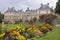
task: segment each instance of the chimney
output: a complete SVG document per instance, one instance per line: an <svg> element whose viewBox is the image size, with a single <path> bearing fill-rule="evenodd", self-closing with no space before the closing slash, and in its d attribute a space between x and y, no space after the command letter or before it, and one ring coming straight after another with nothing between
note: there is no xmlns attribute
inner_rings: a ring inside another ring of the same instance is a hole
<svg viewBox="0 0 60 40"><path fill-rule="evenodd" d="M46 4L49 5L49 3Z"/></svg>
<svg viewBox="0 0 60 40"><path fill-rule="evenodd" d="M10 7L8 7L8 10L10 10Z"/></svg>
<svg viewBox="0 0 60 40"><path fill-rule="evenodd" d="M27 7L27 10L29 10L29 7Z"/></svg>
<svg viewBox="0 0 60 40"><path fill-rule="evenodd" d="M41 5L42 6L43 6L42 2Z"/></svg>

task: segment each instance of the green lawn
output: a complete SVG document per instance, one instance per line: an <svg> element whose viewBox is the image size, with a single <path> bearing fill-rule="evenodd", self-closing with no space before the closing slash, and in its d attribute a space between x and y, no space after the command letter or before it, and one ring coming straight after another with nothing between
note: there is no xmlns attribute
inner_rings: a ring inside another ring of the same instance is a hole
<svg viewBox="0 0 60 40"><path fill-rule="evenodd" d="M29 24L27 23L21 23L19 24L4 24L5 28L4 26L4 29L16 28L18 26L23 27L21 28L25 28L29 26Z"/></svg>

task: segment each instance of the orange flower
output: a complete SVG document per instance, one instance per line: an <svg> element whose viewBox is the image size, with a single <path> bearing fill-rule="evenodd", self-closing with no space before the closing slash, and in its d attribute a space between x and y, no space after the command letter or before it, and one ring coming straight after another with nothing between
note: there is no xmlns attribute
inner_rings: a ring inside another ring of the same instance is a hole
<svg viewBox="0 0 60 40"><path fill-rule="evenodd" d="M16 29L12 29L10 30L9 31L9 32L15 35L19 35L19 32L17 31L14 30Z"/></svg>
<svg viewBox="0 0 60 40"><path fill-rule="evenodd" d="M9 32L14 33L12 32L16 30L14 29L10 29Z"/></svg>
<svg viewBox="0 0 60 40"><path fill-rule="evenodd" d="M19 32L15 31L12 32L16 35L20 35Z"/></svg>

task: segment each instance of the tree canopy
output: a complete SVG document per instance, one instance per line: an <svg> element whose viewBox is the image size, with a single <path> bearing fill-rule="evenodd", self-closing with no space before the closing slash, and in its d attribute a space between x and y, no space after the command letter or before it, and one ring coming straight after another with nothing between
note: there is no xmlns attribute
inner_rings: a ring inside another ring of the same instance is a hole
<svg viewBox="0 0 60 40"><path fill-rule="evenodd" d="M60 0L58 0L58 2L56 4L55 13L59 14L60 16Z"/></svg>
<svg viewBox="0 0 60 40"><path fill-rule="evenodd" d="M0 11L0 19L3 19L4 17L4 16Z"/></svg>

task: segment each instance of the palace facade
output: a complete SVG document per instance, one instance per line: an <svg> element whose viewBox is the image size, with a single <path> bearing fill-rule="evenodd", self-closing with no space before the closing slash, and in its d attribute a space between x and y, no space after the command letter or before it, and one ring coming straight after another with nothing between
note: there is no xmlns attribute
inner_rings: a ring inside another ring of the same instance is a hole
<svg viewBox="0 0 60 40"><path fill-rule="evenodd" d="M4 21L7 22L15 23L15 21L20 21L21 18L23 20L21 21L26 21L26 20L30 21L31 20L35 17L38 19L40 18L38 17L44 14L55 14L53 8L51 7L49 7L49 3L46 4L41 4L40 8L39 8L35 10L30 10L28 6L26 10L27 11L19 10L15 10L15 8L14 7L10 8L7 9L4 13Z"/></svg>

